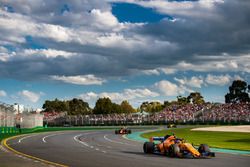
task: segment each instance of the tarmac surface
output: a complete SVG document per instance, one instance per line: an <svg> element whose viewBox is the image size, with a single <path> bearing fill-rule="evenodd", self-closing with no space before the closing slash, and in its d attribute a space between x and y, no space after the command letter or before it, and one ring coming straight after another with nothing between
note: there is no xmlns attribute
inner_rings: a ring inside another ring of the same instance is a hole
<svg viewBox="0 0 250 167"><path fill-rule="evenodd" d="M39 158L67 166L76 167L120 167L164 167L168 166L189 167L198 167L202 166L207 167L217 167L221 166L232 167L245 167L249 166L250 160L250 156L242 155L237 155L221 153L216 153L216 157L209 159L185 159L173 158L157 155L143 154L143 143L141 142L129 140L119 135L115 135L113 130L100 130L98 131L68 131L32 134L15 138L6 142L9 146L18 151ZM38 164L43 167L45 163L40 163L35 160L29 160L31 165ZM24 161L25 159L11 155L20 161ZM0 153L0 162L2 161L1 158L2 155ZM21 165L24 162L20 162ZM46 166L52 166L51 164Z"/></svg>
<svg viewBox="0 0 250 167"><path fill-rule="evenodd" d="M35 161L33 160L20 155L15 154L7 150L0 145L0 167L46 167L49 165L39 162L41 161Z"/></svg>

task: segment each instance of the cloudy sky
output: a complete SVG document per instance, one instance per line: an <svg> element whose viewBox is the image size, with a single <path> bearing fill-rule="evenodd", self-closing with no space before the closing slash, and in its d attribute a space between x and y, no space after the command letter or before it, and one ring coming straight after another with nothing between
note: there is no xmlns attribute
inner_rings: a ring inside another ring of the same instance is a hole
<svg viewBox="0 0 250 167"><path fill-rule="evenodd" d="M92 106L99 97L110 97L113 101L119 103L126 98L135 107L145 100L155 101L174 100L179 95L186 96L193 91L199 91L207 101L224 102L224 96L233 80L240 79L250 82L250 0L244 0L74 0L70 1L66 0L0 0L0 101L11 104L17 102L28 106L41 108L43 103L47 99L51 100L57 98L62 99L81 98Z"/></svg>

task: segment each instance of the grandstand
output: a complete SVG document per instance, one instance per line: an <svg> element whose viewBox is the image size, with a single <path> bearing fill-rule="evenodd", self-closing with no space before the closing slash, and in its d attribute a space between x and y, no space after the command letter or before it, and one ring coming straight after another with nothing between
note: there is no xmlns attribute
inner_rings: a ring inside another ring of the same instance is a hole
<svg viewBox="0 0 250 167"><path fill-rule="evenodd" d="M238 124L243 123L250 124L250 103L230 104L221 104L205 103L203 104L196 104L174 105L170 106L163 109L162 111L154 113L146 113L142 114L138 113L122 114L102 114L96 115L92 114L88 115L69 115L65 112L44 112L45 117L44 122L51 126L73 126L96 125L125 125L148 124L167 124L171 122L183 124L190 123L216 123L236 123Z"/></svg>
<svg viewBox="0 0 250 167"><path fill-rule="evenodd" d="M203 115L200 115L196 118L199 120L205 120L209 122L250 122L250 104L246 103L232 104L228 103L230 104L215 104L209 109L203 112Z"/></svg>

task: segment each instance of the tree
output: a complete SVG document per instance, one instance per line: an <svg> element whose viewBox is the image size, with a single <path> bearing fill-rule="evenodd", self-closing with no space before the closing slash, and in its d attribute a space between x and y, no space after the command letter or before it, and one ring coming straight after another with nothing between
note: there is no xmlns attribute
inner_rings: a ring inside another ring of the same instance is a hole
<svg viewBox="0 0 250 167"><path fill-rule="evenodd" d="M164 105L159 102L151 102L150 105L150 111L148 112L159 112L163 110L164 106Z"/></svg>
<svg viewBox="0 0 250 167"><path fill-rule="evenodd" d="M65 101L61 101L56 98L56 99L51 101L47 100L45 102L43 105L43 108L45 112L50 112L54 111L59 112L68 111L69 108L68 107L67 103Z"/></svg>
<svg viewBox="0 0 250 167"><path fill-rule="evenodd" d="M167 107L171 105L171 102L167 101L164 101L163 106L163 108Z"/></svg>
<svg viewBox="0 0 250 167"><path fill-rule="evenodd" d="M68 114L71 115L79 115L90 114L91 112L91 108L90 108L88 103L83 101L84 100L73 98L75 99L73 99L69 101L68 100L69 109Z"/></svg>
<svg viewBox="0 0 250 167"><path fill-rule="evenodd" d="M188 101L193 103L194 104L201 104L205 103L205 102L203 98L203 96L200 96L202 95L198 92L191 92L189 96L187 97Z"/></svg>
<svg viewBox="0 0 250 167"><path fill-rule="evenodd" d="M67 112L67 114L71 115L75 115L90 114L91 112L91 108L90 108L88 103L83 101L84 100L74 98L74 99L66 101L62 101L57 99L51 101L47 100L45 102L43 105L43 108L45 112L51 112L53 111L58 112Z"/></svg>
<svg viewBox="0 0 250 167"><path fill-rule="evenodd" d="M148 108L149 102L147 101L145 102L143 102L140 106L140 110L143 111L147 111L147 106Z"/></svg>
<svg viewBox="0 0 250 167"><path fill-rule="evenodd" d="M181 96L177 96L177 100L178 104L183 105L190 103L190 102L189 98Z"/></svg>
<svg viewBox="0 0 250 167"><path fill-rule="evenodd" d="M96 102L96 104L93 110L93 113L96 114L110 114L114 112L111 110L115 109L113 108L114 106L110 99L108 98L99 98Z"/></svg>
<svg viewBox="0 0 250 167"><path fill-rule="evenodd" d="M111 113L123 113L122 109L120 105L115 103L112 103L112 108Z"/></svg>
<svg viewBox="0 0 250 167"><path fill-rule="evenodd" d="M235 103L246 102L250 102L249 94L250 90L250 85L247 85L247 82L239 80L234 80L231 86L229 86L229 94L228 92L225 96L225 103Z"/></svg>
<svg viewBox="0 0 250 167"><path fill-rule="evenodd" d="M159 102L143 102L140 107L141 111L150 112L157 112L161 111L164 107L164 105Z"/></svg>
<svg viewBox="0 0 250 167"><path fill-rule="evenodd" d="M128 113L135 112L135 109L131 106L127 100L123 100L125 101L122 101L120 105L121 109L121 112L124 113Z"/></svg>

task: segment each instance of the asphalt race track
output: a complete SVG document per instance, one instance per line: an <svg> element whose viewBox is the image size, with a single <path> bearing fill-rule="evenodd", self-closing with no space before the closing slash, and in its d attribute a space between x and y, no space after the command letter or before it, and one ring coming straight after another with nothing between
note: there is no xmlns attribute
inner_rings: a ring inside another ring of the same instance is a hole
<svg viewBox="0 0 250 167"><path fill-rule="evenodd" d="M73 167L154 167L166 167L170 166L187 167L223 167L221 166L230 167L245 167L249 165L250 161L250 156L242 155L237 155L217 153L215 158L207 159L184 159L172 158L156 155L144 154L142 148L143 143L129 140L122 137L122 135L115 135L113 130L100 130L98 131L67 131L48 133L31 134L31 135L19 137L8 141L7 144L11 147L18 151L35 157Z"/></svg>

